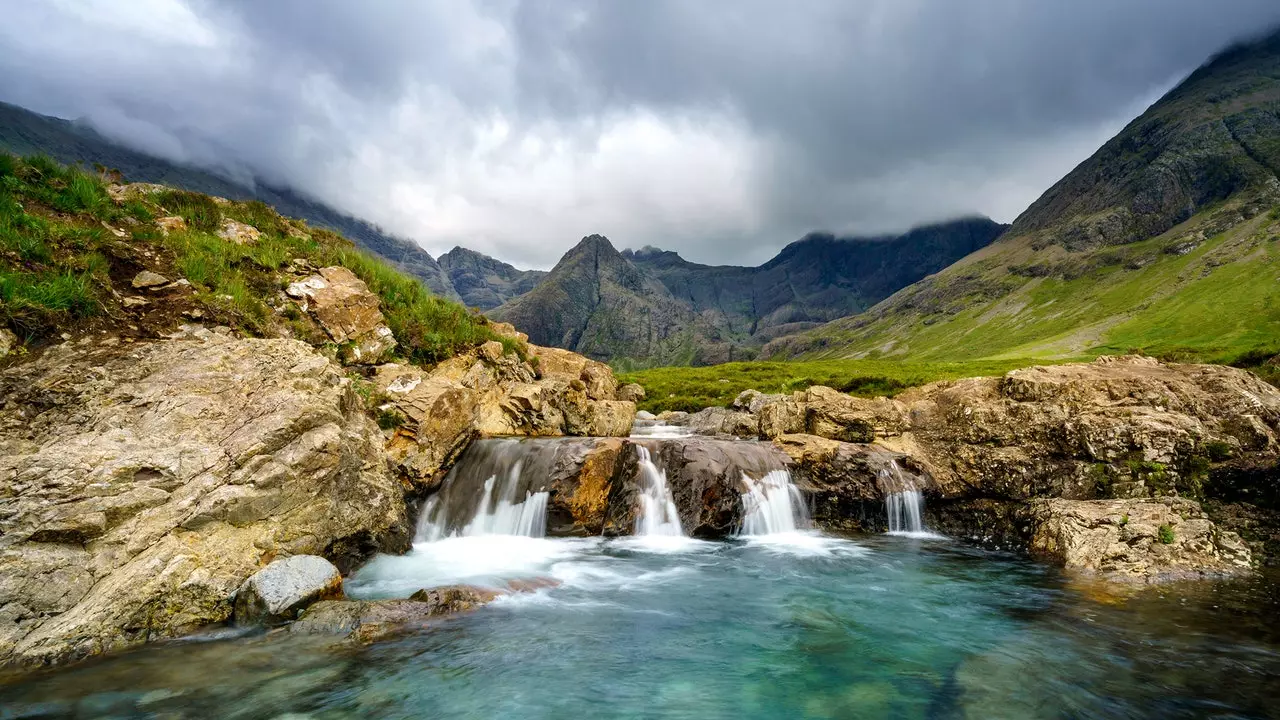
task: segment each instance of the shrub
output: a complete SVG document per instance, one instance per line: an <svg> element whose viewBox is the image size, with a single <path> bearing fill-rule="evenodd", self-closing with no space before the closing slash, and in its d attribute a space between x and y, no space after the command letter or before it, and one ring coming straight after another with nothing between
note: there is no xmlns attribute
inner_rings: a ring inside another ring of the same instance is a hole
<svg viewBox="0 0 1280 720"><path fill-rule="evenodd" d="M1168 545L1173 543L1175 540L1175 533L1171 526L1167 524L1163 524L1158 527L1157 533L1157 537L1160 543Z"/></svg>

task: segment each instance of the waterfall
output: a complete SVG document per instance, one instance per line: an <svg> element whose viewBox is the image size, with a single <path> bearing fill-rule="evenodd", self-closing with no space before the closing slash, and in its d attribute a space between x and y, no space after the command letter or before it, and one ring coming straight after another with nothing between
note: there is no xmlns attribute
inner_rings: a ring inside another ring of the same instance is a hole
<svg viewBox="0 0 1280 720"><path fill-rule="evenodd" d="M667 481L666 473L653 463L649 449L642 445L637 445L640 480L640 510L637 516L635 534L643 536L682 536L683 533L676 505Z"/></svg>
<svg viewBox="0 0 1280 720"><path fill-rule="evenodd" d="M493 535L543 537L546 533L546 520L549 491L533 489L533 485L546 479L546 467L554 456L555 446L547 443L522 442L513 440L480 440L473 444L446 477L441 490L423 505L416 540L430 542L453 536L467 537ZM534 465L534 470L526 472L526 465Z"/></svg>
<svg viewBox="0 0 1280 720"><path fill-rule="evenodd" d="M889 533L918 536L923 535L932 535L925 526L923 520L924 501L922 492L916 487L914 476L906 478L895 460L891 460L888 467L880 471L881 486L885 493Z"/></svg>
<svg viewBox="0 0 1280 720"><path fill-rule="evenodd" d="M886 499L889 533L918 534L926 532L922 519L923 499L922 493L917 490L907 490L889 494Z"/></svg>
<svg viewBox="0 0 1280 720"><path fill-rule="evenodd" d="M744 473L743 480L747 490L743 494L744 518L741 531L742 535L766 535L794 532L799 529L807 529L810 523L804 496L792 481L790 473L785 470L772 470L757 480Z"/></svg>

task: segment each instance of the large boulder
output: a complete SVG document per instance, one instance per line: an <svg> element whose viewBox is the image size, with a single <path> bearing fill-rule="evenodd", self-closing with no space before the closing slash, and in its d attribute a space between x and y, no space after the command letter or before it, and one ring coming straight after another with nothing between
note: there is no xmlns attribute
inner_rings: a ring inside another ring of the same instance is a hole
<svg viewBox="0 0 1280 720"><path fill-rule="evenodd" d="M1037 500L1032 504L1033 532L1030 549L1033 554L1054 561L1068 569L1102 574L1112 579L1146 581L1246 572L1251 568L1250 551L1235 533L1218 529L1194 501L1167 497L1153 500L1117 500L1077 501L1057 499Z"/></svg>
<svg viewBox="0 0 1280 720"><path fill-rule="evenodd" d="M588 398L595 400L614 400L617 389L617 383L612 371L607 365L571 351L558 348L534 346L530 345L531 355L536 359L536 367L541 378L558 379L568 382L579 381L584 385Z"/></svg>
<svg viewBox="0 0 1280 720"><path fill-rule="evenodd" d="M646 398L646 391L641 385L634 383L629 383L619 387L616 392L615 397L618 400L636 403Z"/></svg>
<svg viewBox="0 0 1280 720"><path fill-rule="evenodd" d="M746 438L756 438L759 433L759 421L757 417L748 412L720 407L710 407L689 415L684 424L694 434L711 436L724 435Z"/></svg>
<svg viewBox="0 0 1280 720"><path fill-rule="evenodd" d="M317 601L340 598L343 593L343 579L338 569L324 558L312 555L297 555L286 558L277 559L247 579L236 592L234 616L238 624L276 624L296 618L299 612Z"/></svg>
<svg viewBox="0 0 1280 720"><path fill-rule="evenodd" d="M34 359L0 372L0 486L0 665L51 663L83 657L229 620L236 591L245 580L278 556L314 554L347 569L373 552L407 550L410 531L402 489L390 472L379 431L340 368L299 341L240 339L204 332L203 338L125 344L81 342L52 347Z"/></svg>
<svg viewBox="0 0 1280 720"><path fill-rule="evenodd" d="M320 269L318 273L289 284L285 293L298 301L305 312L309 312L334 342L340 346L344 361L361 364L374 364L394 348L396 341L380 310L380 301L357 276L345 267L333 266Z"/></svg>

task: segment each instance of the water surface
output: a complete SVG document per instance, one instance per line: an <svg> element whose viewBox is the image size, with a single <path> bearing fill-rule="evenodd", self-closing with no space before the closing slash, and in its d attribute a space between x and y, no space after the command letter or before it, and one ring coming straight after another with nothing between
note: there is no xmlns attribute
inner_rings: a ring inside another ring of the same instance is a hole
<svg viewBox="0 0 1280 720"><path fill-rule="evenodd" d="M350 594L363 597L403 597L418 588L452 582L498 583L511 578L555 577L561 586L508 598L468 615L443 621L431 632L371 646L334 649L314 639L260 636L153 646L125 655L0 687L0 717L453 718L1078 718L1276 717L1280 691L1280 634L1276 585L1268 579L1174 585L1128 598L1099 585L1073 584L1054 569L1013 556L988 553L945 540L884 536L847 539L797 533L723 542L702 542L679 537L614 540L567 540L492 536L448 539L419 545L409 556L380 558L347 583Z"/></svg>

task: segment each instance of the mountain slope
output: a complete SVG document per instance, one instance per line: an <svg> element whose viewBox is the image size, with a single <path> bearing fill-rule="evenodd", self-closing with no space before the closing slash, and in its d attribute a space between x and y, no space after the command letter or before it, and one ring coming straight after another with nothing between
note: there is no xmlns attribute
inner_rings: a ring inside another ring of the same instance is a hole
<svg viewBox="0 0 1280 720"><path fill-rule="evenodd" d="M646 275L614 248L604 236L591 235L567 252L541 283L531 291L489 312L490 317L519 326L534 343L571 349L594 358L609 360L626 367L660 364L700 364L731 359L729 347L716 328L701 321L686 305L676 300L660 282Z"/></svg>
<svg viewBox="0 0 1280 720"><path fill-rule="evenodd" d="M390 260L401 270L422 279L434 293L452 299L459 299L443 270L429 254L412 241L390 235L369 223L350 216L285 188L276 188L259 182L249 187L201 169L180 165L119 145L85 126L62 119L41 115L16 106L0 102L0 149L19 155L43 154L66 164L98 165L119 171L128 181L157 183L235 200L257 199L269 205L283 215L304 219L311 224L340 232L360 246Z"/></svg>
<svg viewBox="0 0 1280 720"><path fill-rule="evenodd" d="M770 357L901 357L947 359L1077 355L1132 350L1224 360L1255 349L1280 346L1280 133L1280 33L1261 41L1232 48L1210 60L1038 199L996 243L899 292L867 312L771 343L763 353Z"/></svg>
<svg viewBox="0 0 1280 720"><path fill-rule="evenodd" d="M549 273L538 270L520 270L511 265L484 254L461 247L454 247L451 251L439 257L438 262L461 299L467 306L487 310L496 307L509 300L532 290Z"/></svg>
<svg viewBox="0 0 1280 720"><path fill-rule="evenodd" d="M534 289L488 312L492 317L516 323L538 344L559 346L627 367L718 363L752 358L766 340L868 307L900 287L994 240L1006 227L984 218L972 218L920 228L894 238L841 238L815 233L787 246L770 262L758 267L710 266L687 262L676 253L649 248L619 253L604 237L591 236L572 249ZM471 288L470 278L457 274L454 282ZM455 267L455 259L441 258L447 268ZM468 291L486 294L491 286ZM497 262L485 257L487 269ZM528 276L510 276L524 282Z"/></svg>

